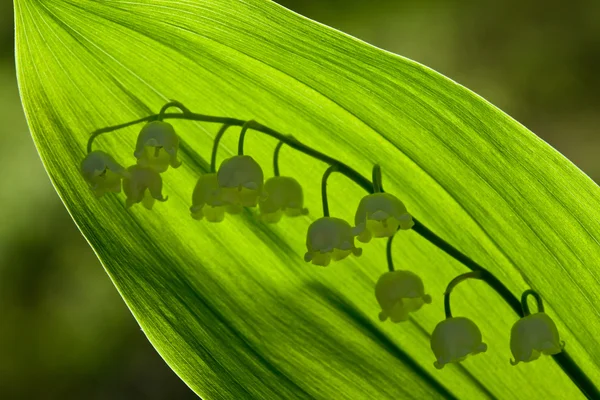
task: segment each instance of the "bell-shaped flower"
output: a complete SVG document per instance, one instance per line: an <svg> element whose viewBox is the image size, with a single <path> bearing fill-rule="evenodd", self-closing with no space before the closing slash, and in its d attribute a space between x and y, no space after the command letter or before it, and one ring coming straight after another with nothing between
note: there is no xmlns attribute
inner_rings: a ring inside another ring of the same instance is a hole
<svg viewBox="0 0 600 400"><path fill-rule="evenodd" d="M181 163L178 159L177 154L179 146L179 138L171 124L161 121L153 121L148 123L143 127L138 136L134 156L137 158L139 166L151 168L160 173L164 172L168 169L169 165L174 168L180 167Z"/></svg>
<svg viewBox="0 0 600 400"><path fill-rule="evenodd" d="M438 369L443 368L445 364L463 361L469 355L473 355L487 351L487 345L482 342L482 335L479 329L475 323L469 319L464 317L452 317L444 320L437 324L431 336L431 348L437 360L433 365Z"/></svg>
<svg viewBox="0 0 600 400"><path fill-rule="evenodd" d="M393 236L398 229L410 229L414 224L411 216L402 202L396 197L388 193L375 193L366 196L361 199L355 217L355 226L352 231L362 243L368 243L373 236L377 238Z"/></svg>
<svg viewBox="0 0 600 400"><path fill-rule="evenodd" d="M151 210L155 200L163 202L167 200L167 197L163 197L162 192L162 179L159 173L153 169L138 165L134 165L127 169L129 176L123 180L123 191L127 197L126 202L126 207L128 208L137 203L141 202L144 207Z"/></svg>
<svg viewBox="0 0 600 400"><path fill-rule="evenodd" d="M277 176L269 179L265 182L264 189L266 197L259 200L259 205L261 218L264 222L271 223L279 222L279 221L285 213L287 216L294 217L308 214L308 209L303 208L304 200L302 188L296 179L289 177Z"/></svg>
<svg viewBox="0 0 600 400"><path fill-rule="evenodd" d="M220 192L220 188L218 184L217 175L214 173L208 173L200 176L193 192L192 199L192 205L190 208L191 215L194 219L201 220L205 217L208 222L221 222L224 218L225 211L227 206L225 202L221 199Z"/></svg>
<svg viewBox="0 0 600 400"><path fill-rule="evenodd" d="M538 359L541 354L553 355L561 352L564 346L564 342L560 342L558 330L552 319L544 312L540 312L523 317L518 320L513 326L511 330L510 347L515 360L509 360L513 366L521 362L529 362Z"/></svg>
<svg viewBox="0 0 600 400"><path fill-rule="evenodd" d="M384 273L377 282L375 288L375 292L376 298L382 310L379 315L380 321L385 321L388 317L395 323L408 320L409 313L419 310L424 304L428 304L432 301L431 296L425 293L423 282L420 277L412 272L403 270L397 270Z"/></svg>
<svg viewBox="0 0 600 400"><path fill-rule="evenodd" d="M244 209L242 205L238 204L227 204L225 210L228 214L236 215L242 213Z"/></svg>
<svg viewBox="0 0 600 400"><path fill-rule="evenodd" d="M332 259L335 261L341 260L352 254L359 257L362 253L362 249L355 247L351 226L345 221L341 219L332 217L323 217L314 221L309 227L307 235L307 252L305 253L304 260L313 264L327 267Z"/></svg>
<svg viewBox="0 0 600 400"><path fill-rule="evenodd" d="M85 157L81 164L81 174L90 186L96 197L100 197L109 192L119 193L121 190L121 179L128 176L127 170L115 161L113 157L102 151L97 150L90 153Z"/></svg>
<svg viewBox="0 0 600 400"><path fill-rule="evenodd" d="M221 198L226 202L235 205L246 207L254 207L258 204L259 197L264 197L263 186L264 188L264 177L263 172L260 166L251 156L243 155L238 155L225 160L221 164L217 174L218 183L221 189Z"/></svg>

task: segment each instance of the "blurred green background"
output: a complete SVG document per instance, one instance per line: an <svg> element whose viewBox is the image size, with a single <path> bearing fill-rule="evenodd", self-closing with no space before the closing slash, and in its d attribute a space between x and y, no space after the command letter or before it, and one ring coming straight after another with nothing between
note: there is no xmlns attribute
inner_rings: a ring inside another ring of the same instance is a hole
<svg viewBox="0 0 600 400"><path fill-rule="evenodd" d="M0 156L5 166L1 177L4 187L0 194L0 399L186 399L195 397L158 356L144 336L91 250L71 220L52 187L39 159L28 131L20 103L15 75L13 10L11 0L0 0ZM596 181L600 180L600 134L600 0L574 0L567 3L536 0L457 1L437 0L280 0L281 4L387 50L403 55L427 65L475 91L514 117L564 154Z"/></svg>

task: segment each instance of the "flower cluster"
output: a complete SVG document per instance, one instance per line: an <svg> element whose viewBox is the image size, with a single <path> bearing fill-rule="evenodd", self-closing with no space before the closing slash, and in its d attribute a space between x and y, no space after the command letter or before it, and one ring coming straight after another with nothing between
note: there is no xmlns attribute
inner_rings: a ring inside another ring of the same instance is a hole
<svg viewBox="0 0 600 400"><path fill-rule="evenodd" d="M270 178L264 183L264 174L259 164L251 156L239 155L224 160L217 173L208 173L200 176L193 191L190 211L192 218L199 220L206 218L208 222L221 222L224 218L225 213L238 214L246 207L259 207L261 220L270 223L277 223L283 215L294 217L307 214L308 210L303 207L303 194L301 186L294 178L278 176ZM120 193L122 188L126 196L126 208L141 202L147 209L152 209L154 202L168 200L162 194L162 179L160 174L166 172L169 167L177 168L182 164L177 155L179 144L179 139L172 125L162 121L153 121L146 124L139 133L134 154L138 163L126 169L116 162L112 156L100 150L90 152L81 163L81 173L97 197L101 197L108 192Z"/></svg>
<svg viewBox="0 0 600 400"><path fill-rule="evenodd" d="M244 207L254 207L259 206L260 218L263 222L272 223L278 223L284 214L290 217L295 217L308 214L308 210L303 207L303 192L301 186L294 178L279 176L273 177L264 182L264 175L260 166L251 156L243 155L237 155L223 161L217 173L204 174L199 179L193 193L191 212L193 218L200 219L204 217L211 222L219 222L223 220L225 212L236 214L242 211Z"/></svg>
<svg viewBox="0 0 600 400"><path fill-rule="evenodd" d="M102 151L92 151L84 159L81 164L81 173L97 197L101 197L108 192L120 193L122 187L126 197L126 208L138 203L151 210L155 201L166 201L167 197L162 195L162 179L160 174L166 171L168 167L177 168L182 164L177 157L179 139L171 125L161 121L153 121L146 124L139 133L134 154L138 162L126 169L116 162L112 156Z"/></svg>
<svg viewBox="0 0 600 400"><path fill-rule="evenodd" d="M358 256L362 253L361 249L354 246L354 237L364 243L368 243L372 237L381 238L390 238L400 229L406 230L411 228L414 224L411 216L407 211L403 203L396 197L388 193L375 193L367 195L360 200L355 216L355 226L351 227L347 222L337 218L323 217L313 222L309 228L307 238L307 252L304 257L305 261L310 262L316 265L327 266L331 260L337 261L343 259L351 254Z"/></svg>
<svg viewBox="0 0 600 400"><path fill-rule="evenodd" d="M216 173L208 173L200 176L193 191L190 211L192 218L212 222L222 222L226 212L233 214L240 213L244 207L259 207L259 218L266 223L278 223L283 215L295 217L307 214L302 188L296 179L286 176L274 176L265 181L262 168L251 156L240 154L224 160ZM133 204L140 203L150 210L156 200L163 202L161 173L167 171L169 167L178 168L182 163L177 157L179 139L172 125L162 121L153 121L146 124L139 134L134 154L137 159L137 164L126 169L121 166L109 155L101 151L91 151L82 163L82 174L98 197L107 192L120 192L122 183L123 190L127 197L126 206L130 208ZM325 216L316 220L309 226L307 235L305 261L316 265L327 266L332 261L339 261L351 255L360 256L363 251L355 246L354 237L366 244L373 237L379 238L390 237L399 229L410 229L413 225L412 217L398 198L388 193L373 193L362 198L356 210L354 227L342 219Z"/></svg>
<svg viewBox="0 0 600 400"><path fill-rule="evenodd" d="M323 267L352 255L359 257L363 250L355 246L355 238L361 243L368 243L374 238L388 238L387 254L389 271L381 275L375 286L375 298L381 309L378 319L395 323L407 321L412 313L433 302L420 277L411 271L394 269L391 252L392 239L399 230L413 229L472 270L453 279L446 290L444 301L446 318L437 324L432 333L430 345L435 358L434 366L441 370L446 364L462 362L470 355L486 352L487 348L480 330L472 320L464 317L453 317L450 308L450 292L460 282L468 278L484 280L500 293L509 291L486 270L476 264L464 262L467 257L456 257L458 251L415 220L396 196L383 191L381 181L381 169L377 164L373 169L373 182L362 185L370 192L358 202L353 227L347 221L329 215L326 188L328 174L344 166L346 175L358 183L366 179L341 162L333 163L331 158L303 145L292 137L283 135L252 121L246 122L227 118L209 117L192 113L176 101L166 105L163 110L173 105L180 107L187 119L215 122L220 119L224 126L215 140L210 172L200 175L193 191L190 212L192 218L215 223L223 221L226 213L239 214L245 208L257 208L260 221L271 224L279 222L283 216L292 217L307 215L302 186L292 176L279 176L278 157L283 142L330 165L322 180L323 217L317 218L307 227L305 261ZM125 192L127 209L138 202L150 210L156 201L166 201L167 197L162 194L162 174L170 168L177 168L182 164L178 157L179 139L172 125L162 121L162 110L157 120L147 123L139 133L134 154L138 162L124 169L111 155L99 150L92 151L90 139L87 155L81 164L81 174L97 198L107 193ZM564 343L560 341L556 325L544 311L541 297L534 290L526 290L521 298L522 316L512 327L510 338L511 365L536 360L543 354L553 355L562 351ZM274 176L266 179L260 165L252 156L242 154L244 133L251 127L281 140L274 153ZM237 155L226 159L216 169L216 150L221 134L231 125L243 126ZM530 294L538 301L538 312L531 315L526 301ZM112 127L118 129L126 125Z"/></svg>

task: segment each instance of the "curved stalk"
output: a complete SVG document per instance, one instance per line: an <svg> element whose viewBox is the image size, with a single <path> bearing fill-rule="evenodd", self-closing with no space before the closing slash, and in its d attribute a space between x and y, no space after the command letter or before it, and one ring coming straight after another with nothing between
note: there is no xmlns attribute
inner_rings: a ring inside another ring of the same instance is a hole
<svg viewBox="0 0 600 400"><path fill-rule="evenodd" d="M527 300L528 300L528 296L533 296L536 300L537 304L538 312L544 312L544 308L542 300L540 294L535 291L531 289L529 289L524 292L523 293L521 297L521 303L524 316L527 316L531 314Z"/></svg>
<svg viewBox="0 0 600 400"><path fill-rule="evenodd" d="M279 161L280 150L284 144L284 142L280 141L275 148L273 158L273 166L274 176L276 177L280 176Z"/></svg>
<svg viewBox="0 0 600 400"><path fill-rule="evenodd" d="M395 234L391 236L388 239L386 247L386 256L388 268L389 272L393 272L395 270L392 255L392 243L393 239L395 236Z"/></svg>
<svg viewBox="0 0 600 400"><path fill-rule="evenodd" d="M321 187L322 201L323 211L324 217L329 217L329 209L327 193L327 181L329 177L332 173L337 171L337 165L331 165L325 172L322 178Z"/></svg>

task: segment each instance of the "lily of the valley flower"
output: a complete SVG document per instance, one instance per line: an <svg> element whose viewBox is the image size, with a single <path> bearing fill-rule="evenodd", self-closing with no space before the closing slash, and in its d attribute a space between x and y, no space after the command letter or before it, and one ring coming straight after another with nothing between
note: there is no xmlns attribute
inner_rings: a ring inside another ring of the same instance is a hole
<svg viewBox="0 0 600 400"><path fill-rule="evenodd" d="M181 163L177 157L177 153L179 146L179 138L171 124L161 121L154 121L146 124L142 129L138 137L134 155L138 160L138 164L143 167L149 167L160 173L164 172L168 169L169 165L174 168L180 167Z"/></svg>
<svg viewBox="0 0 600 400"><path fill-rule="evenodd" d="M420 277L412 272L401 270L397 270L384 273L379 279L375 287L375 294L378 302L382 310L379 315L379 320L384 321L389 317L391 321L395 323L408 320L409 313L419 310L423 305L431 303L431 296L424 293L424 286Z"/></svg>
<svg viewBox="0 0 600 400"><path fill-rule="evenodd" d="M82 162L80 170L83 177L87 181L94 193L98 198L109 192L119 193L121 190L121 179L128 176L127 170L115 161L113 157L102 151L97 150L88 154Z"/></svg>
<svg viewBox="0 0 600 400"><path fill-rule="evenodd" d="M151 210L156 199L157 200L163 202L167 200L167 197L163 197L162 192L162 179L159 173L150 168L134 165L127 169L129 176L123 180L123 191L127 197L126 202L126 207L128 208L137 203L141 202L144 207Z"/></svg>
<svg viewBox="0 0 600 400"><path fill-rule="evenodd" d="M313 264L327 267L332 259L335 261L341 260L352 254L359 257L362 253L362 249L355 247L351 226L345 221L341 219L332 217L322 217L313 222L309 227L307 235L307 252L305 253L304 260Z"/></svg>
<svg viewBox="0 0 600 400"><path fill-rule="evenodd" d="M444 320L437 324L431 336L431 348L437 360L433 364L438 369L443 368L445 364L459 362L465 359L469 354L473 355L487 351L487 345L482 342L482 335L479 329L475 323L469 319L464 317L452 317Z"/></svg>
<svg viewBox="0 0 600 400"><path fill-rule="evenodd" d="M224 160L219 169L217 175L218 183L221 189L221 197L224 201L233 205L248 207L254 207L258 204L259 197L264 197L263 190L264 182L264 177L263 172L259 164L250 156L242 155L238 155Z"/></svg>
<svg viewBox="0 0 600 400"><path fill-rule="evenodd" d="M511 330L510 347L515 360L509 360L513 366L521 362L529 362L538 359L541 354L551 355L556 354L561 352L564 346L564 342L560 342L558 330L552 319L544 312L539 312L524 317L518 320L513 326Z"/></svg>
<svg viewBox="0 0 600 400"><path fill-rule="evenodd" d="M225 202L221 199L220 192L220 188L218 184L217 175L214 173L209 173L200 176L193 192L192 199L192 205L190 209L191 215L194 219L201 220L205 217L208 222L221 222L224 218L225 211L227 206Z"/></svg>
<svg viewBox="0 0 600 400"><path fill-rule="evenodd" d="M361 199L355 217L355 226L352 231L357 237L359 241L366 243L370 241L373 236L377 238L385 237L389 237L395 234L399 227L402 229L410 229L414 224L411 216L402 202L394 196L388 193L376 193L365 196Z"/></svg>
<svg viewBox="0 0 600 400"><path fill-rule="evenodd" d="M308 214L308 209L303 208L304 201L302 188L296 179L289 177L277 176L269 179L265 182L264 190L267 197L259 200L259 207L262 221L270 223L276 223L282 218L283 214L292 217Z"/></svg>

